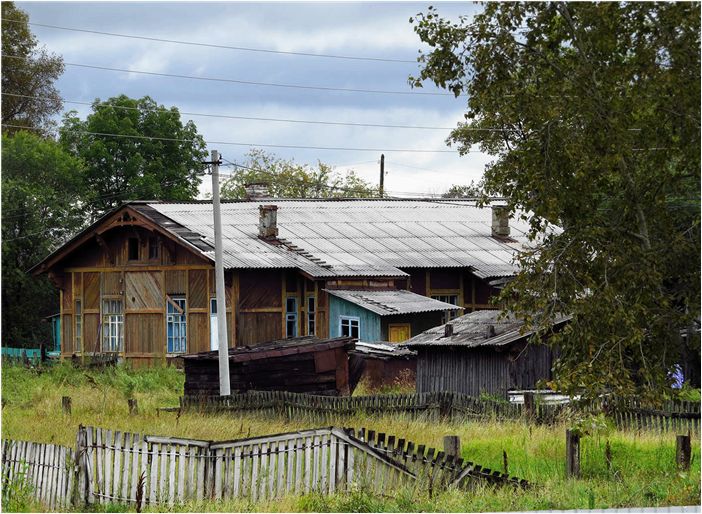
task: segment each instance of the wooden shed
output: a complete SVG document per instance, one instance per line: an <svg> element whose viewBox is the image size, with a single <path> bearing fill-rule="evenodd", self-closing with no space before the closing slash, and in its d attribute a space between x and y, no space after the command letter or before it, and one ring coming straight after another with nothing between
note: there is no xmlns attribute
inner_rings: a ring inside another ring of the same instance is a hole
<svg viewBox="0 0 702 514"><path fill-rule="evenodd" d="M353 382L364 381L372 391L383 386L405 385L405 383L414 384L416 372L416 352L397 344L385 343L373 343L357 342L350 354L350 371Z"/></svg>
<svg viewBox="0 0 702 514"><path fill-rule="evenodd" d="M350 395L355 385L349 378L349 352L353 347L353 339L346 337L331 339L321 339L314 336L306 336L267 342L251 347L247 346L229 349L231 388L233 392L244 392L249 390L266 391L274 390L327 395ZM184 395L219 395L219 383L218 351L210 351L183 356L185 375Z"/></svg>
<svg viewBox="0 0 702 514"><path fill-rule="evenodd" d="M524 323L511 314L502 317L503 311L478 311L459 317L446 324L430 329L408 341L404 346L417 352L416 392L445 391L458 392L475 396L484 393L506 397L509 390L535 389L539 380L551 380L554 357L553 349L545 345L530 344L529 339L533 334L532 330L521 333ZM552 325L552 331L560 330L570 317L559 317Z"/></svg>

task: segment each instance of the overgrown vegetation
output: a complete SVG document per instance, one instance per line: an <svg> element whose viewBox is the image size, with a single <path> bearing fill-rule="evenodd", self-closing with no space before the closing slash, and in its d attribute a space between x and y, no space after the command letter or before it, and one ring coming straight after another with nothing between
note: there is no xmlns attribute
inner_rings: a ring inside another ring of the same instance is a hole
<svg viewBox="0 0 702 514"><path fill-rule="evenodd" d="M700 504L700 447L694 440L692 470L688 473L677 472L674 464L675 434L616 431L602 419L586 425L588 435L582 439L582 480L566 479L564 475L565 428L572 425L538 426L516 421L504 422L493 421L452 423L390 415L367 418L359 416L333 420L333 424L373 429L437 448L441 448L443 435L455 434L462 438L462 457L492 469L503 470L503 451L507 454L508 472L534 483L534 487L525 491L479 487L469 494L456 490L437 492L430 499L426 491L400 490L391 497L377 497L362 489L332 496L310 495L255 503L250 501L189 503L178 507L178 511L261 511L284 512L342 511L346 512L399 511L482 511L683 505ZM117 430L215 440L221 440L283 432L331 424L328 420L269 418L259 415L182 413L157 413L156 408L177 405L183 382L183 372L172 368L131 369L127 367L108 368L103 371L77 370L65 363L49 369L36 370L4 365L2 371L3 401L2 429L4 438L73 445L78 424L108 427ZM5 510L21 511L36 508L26 497L24 502L2 503ZM60 398L65 395L72 397L72 415L62 415ZM139 401L140 415L130 417L126 400L131 396ZM109 512L128 511L128 506L109 505L98 507ZM611 449L612 465L609 469L604 455L608 441Z"/></svg>

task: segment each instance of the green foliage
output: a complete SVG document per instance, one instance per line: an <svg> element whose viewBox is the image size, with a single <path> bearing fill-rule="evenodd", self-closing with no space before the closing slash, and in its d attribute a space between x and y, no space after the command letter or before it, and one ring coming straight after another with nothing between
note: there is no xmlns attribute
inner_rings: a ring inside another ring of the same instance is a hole
<svg viewBox="0 0 702 514"><path fill-rule="evenodd" d="M570 393L585 391L588 398L613 389L617 394L660 398L670 388L669 372L680 358L680 332L700 313L700 4L690 3L488 3L481 15L452 22L441 18L433 7L414 20L416 33L432 50L420 56L421 72L410 80L417 87L426 79L467 98L466 120L448 137L462 155L475 145L495 157L485 170L485 195L506 195L510 209L533 213L531 234L541 244L519 255L520 275L503 289L501 302L527 318L529 326L546 329L557 312L573 314L571 325L549 340L561 349L554 386Z"/></svg>
<svg viewBox="0 0 702 514"><path fill-rule="evenodd" d="M483 188L481 183L476 184L472 179L469 185L452 185L446 193L442 194L442 198L477 198L482 197L483 192Z"/></svg>
<svg viewBox="0 0 702 514"><path fill-rule="evenodd" d="M26 463L21 464L12 481L9 481L4 474L2 478L2 509L6 512L35 512L40 510L40 506L33 497L33 488L27 479L28 465Z"/></svg>
<svg viewBox="0 0 702 514"><path fill-rule="evenodd" d="M48 53L44 47L38 47L38 41L29 28L27 14L15 6L13 1L2 2L2 123L43 129L51 127L50 118L61 110L62 103L59 93L53 84L63 71L63 60L58 56ZM3 132L14 133L19 129L3 126Z"/></svg>
<svg viewBox="0 0 702 514"><path fill-rule="evenodd" d="M50 341L50 325L41 319L58 311L58 293L46 276L34 277L28 274L27 270L50 252L82 224L82 211L76 199L80 197L82 189L82 167L80 161L67 153L55 142L41 138L37 134L21 131L11 137L2 135L2 311L3 344L10 346L36 346Z"/></svg>
<svg viewBox="0 0 702 514"><path fill-rule="evenodd" d="M95 216L127 200L134 199L187 200L196 197L205 167L202 163L207 157L205 142L192 121L182 124L177 107L166 108L147 96L140 99L134 99L121 95L104 101L96 100L92 107L93 112L83 121L79 119L74 111L66 113L60 132L60 141L66 149L85 163L85 185L90 194L84 198L90 205L90 210ZM87 132L127 135L132 137L116 137L88 134Z"/></svg>
<svg viewBox="0 0 702 514"><path fill-rule="evenodd" d="M236 169L232 178L226 180L221 187L221 198L229 199L246 198L245 184L263 183L267 186L270 196L281 198L365 198L378 196L378 190L351 171L343 175L334 171L332 167L319 161L316 168L303 164L299 164L292 160L285 160L260 149L253 149L249 153L244 167Z"/></svg>

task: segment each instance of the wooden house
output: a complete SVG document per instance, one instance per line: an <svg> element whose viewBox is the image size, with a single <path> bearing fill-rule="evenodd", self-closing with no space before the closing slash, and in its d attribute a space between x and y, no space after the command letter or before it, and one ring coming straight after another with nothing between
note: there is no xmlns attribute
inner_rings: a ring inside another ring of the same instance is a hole
<svg viewBox="0 0 702 514"><path fill-rule="evenodd" d="M465 311L491 308L490 299L497 291L492 282L514 274L513 254L525 241L528 224L520 219L508 220L502 206L479 208L470 200L294 200L268 199L223 202L222 215L228 338L230 346L247 346L290 337L313 335L323 338L341 336L400 341ZM47 273L60 290L62 357L110 354L142 364L217 348L213 226L211 202L199 201L177 203L133 201L113 209L32 268L33 274ZM387 291L398 291L397 298L390 298ZM421 310L413 310L412 304L422 304Z"/></svg>
<svg viewBox="0 0 702 514"><path fill-rule="evenodd" d="M511 314L501 320L502 310L473 312L457 318L444 325L432 328L412 338L402 345L417 352L416 391L421 392L451 391L477 396L483 393L506 397L509 390L534 390L538 381L551 379L554 354L549 346L530 344L529 339L534 333L529 331L522 332L523 322ZM561 316L552 324L553 330L559 330L570 318Z"/></svg>
<svg viewBox="0 0 702 514"><path fill-rule="evenodd" d="M357 381L351 381L349 373L349 352L354 346L353 339L347 337L322 340L314 336L304 336L262 343L253 347L229 348L230 385L233 392L280 390L302 393L329 395L350 395ZM217 350L183 356L185 376L184 395L219 395L219 364Z"/></svg>

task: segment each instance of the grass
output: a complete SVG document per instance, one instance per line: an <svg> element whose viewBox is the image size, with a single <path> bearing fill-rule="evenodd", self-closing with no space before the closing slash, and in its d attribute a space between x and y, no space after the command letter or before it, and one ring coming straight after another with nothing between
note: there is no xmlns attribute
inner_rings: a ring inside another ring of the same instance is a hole
<svg viewBox="0 0 702 514"><path fill-rule="evenodd" d="M700 446L693 437L693 459L691 472L678 472L674 467L675 434L620 431L601 423L592 425L591 434L582 438L581 449L583 477L579 480L567 479L564 474L565 423L553 426L531 426L519 421L446 423L394 415L364 418L359 416L335 420L333 424L367 428L403 437L416 443L441 448L443 435L460 435L462 443L462 456L485 467L502 470L504 451L507 455L509 473L533 482L534 487L525 491L479 487L472 491L446 490L429 498L426 491L401 490L388 497L375 496L361 489L333 496L309 495L255 503L245 500L233 502L192 502L178 507L178 511L222 511L318 512L429 511L456 512L663 506L700 504ZM283 432L331 424L310 419L269 418L258 415L185 413L178 417L175 413L157 413L155 408L177 405L184 378L179 370L161 368L138 370L121 367L100 372L76 370L64 363L43 372L16 367L2 367L2 396L4 403L2 422L3 438L48 442L73 446L78 423L142 433L219 440ZM139 401L140 415L129 417L126 400L131 396ZM27 502L3 503L4 510L16 511L32 509ZM72 415L61 414L61 399L64 395L72 397ZM604 456L607 441L611 448L613 468L608 469ZM99 508L109 511L126 511L127 506L110 505Z"/></svg>

